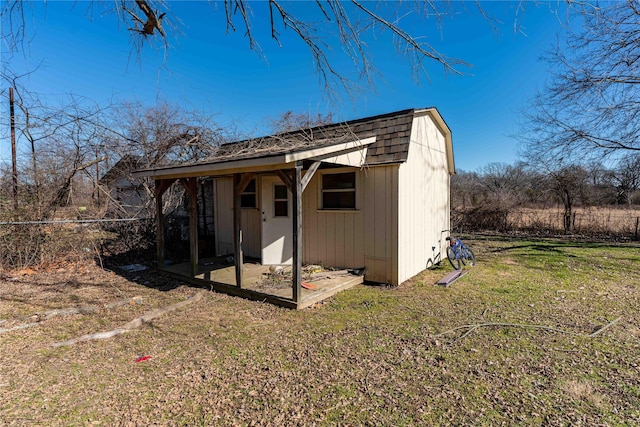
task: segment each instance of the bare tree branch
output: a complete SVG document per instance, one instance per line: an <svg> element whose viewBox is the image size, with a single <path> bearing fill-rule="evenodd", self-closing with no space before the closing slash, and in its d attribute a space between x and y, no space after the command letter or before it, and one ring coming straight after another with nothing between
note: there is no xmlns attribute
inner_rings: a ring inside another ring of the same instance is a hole
<svg viewBox="0 0 640 427"><path fill-rule="evenodd" d="M227 34L240 29L249 42L249 48L266 60L252 26L255 20L269 19L270 38L281 47L284 40L282 31L291 30L309 51L321 84L330 97L337 96L336 89L345 89L349 96L361 88L361 84L371 85L376 68L373 60L374 54L367 45L365 38L373 34L388 33L399 53L409 61L414 78L418 81L422 77L429 79L429 63L442 65L445 74L460 75L469 64L461 60L448 57L427 41L423 34L412 34L402 27L403 19L413 15L435 17L432 25L439 26L442 17L450 13L451 1L420 0L413 3L398 3L327 0L317 0L303 11L293 2L274 0L262 3L243 0L224 0L222 4ZM94 3L107 13L115 13L131 32L135 50L139 53L146 41L161 40L165 51L169 50L168 37L175 32L179 17L171 11L169 2L164 0L114 0L114 8L109 8L98 2L90 2L92 11ZM3 3L0 12L3 24L2 36L11 51L23 50L26 33L24 1L10 0ZM347 77L353 73L343 70L335 56L341 51L346 54L357 71L357 78ZM490 25L494 26L498 23L483 9L480 0L471 1ZM175 25L166 29L165 20ZM236 18L242 23L237 25ZM260 11L254 14L253 9Z"/></svg>
<svg viewBox="0 0 640 427"><path fill-rule="evenodd" d="M583 20L582 29L569 32L565 44L548 53L546 58L554 73L551 82L531 102L531 107L525 111L520 138L529 157L552 156L561 159L572 156L579 159L615 156L625 152L640 152L640 24L640 4L636 0L608 3L601 7L585 2L573 4L571 18Z"/></svg>

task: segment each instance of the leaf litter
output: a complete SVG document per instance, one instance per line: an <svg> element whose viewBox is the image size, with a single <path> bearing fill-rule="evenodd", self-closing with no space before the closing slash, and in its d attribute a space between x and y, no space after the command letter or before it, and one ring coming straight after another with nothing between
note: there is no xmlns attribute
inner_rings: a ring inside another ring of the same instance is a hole
<svg viewBox="0 0 640 427"><path fill-rule="evenodd" d="M153 319L131 333L99 341L80 342L68 347L50 348L49 344L116 327L152 311L187 299L199 291L144 270L132 277L84 265L62 271L38 272L0 283L0 327L38 313L78 306L95 306L101 309L53 317L39 322L37 327L0 334L0 424L11 425L301 425L498 425L502 424L593 425L637 424L640 420L640 346L638 342L640 274L629 268L625 284L594 276L590 249L565 249L578 259L576 277L559 283L544 269L524 277L536 265L537 249L510 251L508 267L513 274L497 279L495 273L503 268L496 248L509 248L510 242L486 239L471 242L479 255L479 266L447 290L433 284L448 271L444 266L422 274L399 287L359 286L344 292L316 308L298 312L207 291L202 300ZM638 249L597 248L608 256L599 262L602 272L638 262ZM461 326L486 323L545 325L551 329L507 327L478 327L465 336L443 333ZM140 296L143 302L104 309L107 304ZM593 338L587 335L612 323ZM131 362L150 355L144 363Z"/></svg>

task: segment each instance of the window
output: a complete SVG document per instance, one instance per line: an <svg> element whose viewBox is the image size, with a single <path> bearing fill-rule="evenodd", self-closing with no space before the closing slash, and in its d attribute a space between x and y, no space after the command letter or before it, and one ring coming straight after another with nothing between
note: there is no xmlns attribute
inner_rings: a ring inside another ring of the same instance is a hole
<svg viewBox="0 0 640 427"><path fill-rule="evenodd" d="M356 176L355 172L349 172L347 173L325 174L322 177L322 209L356 209Z"/></svg>
<svg viewBox="0 0 640 427"><path fill-rule="evenodd" d="M274 184L274 217L288 217L288 191L286 186L281 184Z"/></svg>
<svg viewBox="0 0 640 427"><path fill-rule="evenodd" d="M257 208L256 191L256 180L252 179L248 184L245 189L240 196L240 203L242 208Z"/></svg>

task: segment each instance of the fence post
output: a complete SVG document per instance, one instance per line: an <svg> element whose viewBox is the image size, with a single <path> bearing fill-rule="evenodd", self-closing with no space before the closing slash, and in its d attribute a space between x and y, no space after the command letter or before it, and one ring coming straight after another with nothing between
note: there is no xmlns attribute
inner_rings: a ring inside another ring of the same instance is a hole
<svg viewBox="0 0 640 427"><path fill-rule="evenodd" d="M638 234L640 222L640 217L636 217L635 227L634 238L635 240L639 240L639 234Z"/></svg>

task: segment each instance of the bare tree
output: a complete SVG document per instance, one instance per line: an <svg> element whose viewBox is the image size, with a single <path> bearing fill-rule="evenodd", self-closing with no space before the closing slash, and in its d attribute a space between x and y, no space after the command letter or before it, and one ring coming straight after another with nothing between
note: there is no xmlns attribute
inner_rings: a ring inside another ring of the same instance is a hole
<svg viewBox="0 0 640 427"><path fill-rule="evenodd" d="M194 162L213 155L220 144L227 141L226 132L213 121L213 117L205 115L196 111L187 111L180 107L161 100L154 107L148 107L138 102L128 103L115 107L112 111L110 120L112 132L103 140L104 149L113 152L116 158L129 154L144 157L146 165L153 166L161 166L184 161Z"/></svg>
<svg viewBox="0 0 640 427"><path fill-rule="evenodd" d="M166 13L159 13L153 10L146 0L135 0L136 5L144 15L144 19L141 19L137 14L127 7L127 2L123 1L121 3L122 10L128 13L131 17L135 26L133 28L129 28L130 31L138 32L144 36L151 36L157 31L162 37L166 37L162 24L162 20L166 15Z"/></svg>
<svg viewBox="0 0 640 427"><path fill-rule="evenodd" d="M445 74L458 75L469 65L462 60L448 57L423 34L410 33L405 27L405 18L419 16L425 20L425 26L439 28L443 17L475 9L491 25L498 23L483 9L480 1L459 2L455 1L423 0L411 2L363 2L359 0L322 0L307 3L301 8L299 2L272 0L261 2L251 2L247 0L224 0L209 10L212 15L223 14L227 33L240 32L247 38L249 48L264 57L260 44L270 40L281 46L284 42L284 31L290 31L307 47L322 85L330 95L335 87L345 87L349 93L361 82L371 83L376 71L373 53L366 40L372 36L387 40L409 64L417 81L421 76L429 79L429 65L439 65ZM181 27L181 17L171 12L171 2L163 0L114 0L114 2L92 2L89 9L95 9L93 13L114 13L130 32L135 45L139 50L146 40L158 40L165 49L171 49L167 39ZM28 1L10 0L2 3L0 13L3 23L2 37L5 45L14 51L24 49L25 40L29 40ZM336 52L344 52L357 72L345 72L339 68L335 59ZM268 34L258 34L255 29L255 21L268 20ZM518 2L515 14L526 8L526 2ZM351 79L347 74L358 76Z"/></svg>
<svg viewBox="0 0 640 427"><path fill-rule="evenodd" d="M106 200L109 196L99 184L101 177L113 166L124 157L145 159L135 166L158 166L183 161L197 161L214 154L220 143L226 141L225 133L215 123L211 117L194 111L187 111L177 106L162 102L151 108L135 103L117 106L111 104L101 105L79 96L69 96L64 102L53 105L21 85L21 77L4 72L1 76L7 86L16 87L16 126L20 155L18 159L20 186L23 194L21 211L30 219L49 219L59 207L64 207L73 201L86 205L97 205L101 195ZM89 195L94 200L80 200L76 190L90 188ZM8 117L2 116L0 126L3 130L8 128ZM146 187L146 198L153 193Z"/></svg>
<svg viewBox="0 0 640 427"><path fill-rule="evenodd" d="M547 59L551 67L553 78L548 85L532 102L532 106L524 112L525 119L521 133L521 138L529 157L567 159L601 158L625 152L640 152L640 2L634 0L599 4L586 2L575 2L569 9L573 19L581 19L582 25L578 30L568 30L567 42L548 54Z"/></svg>
<svg viewBox="0 0 640 427"><path fill-rule="evenodd" d="M518 163L512 165L504 163L490 163L481 168L478 172L470 173L457 173L452 179L452 206L456 214L460 214L461 218L457 222L469 228L476 229L499 229L506 230L511 227L510 216L515 210L531 199L535 182L540 180L533 177L534 173L526 169L524 164Z"/></svg>
<svg viewBox="0 0 640 427"><path fill-rule="evenodd" d="M482 190L478 173L459 170L455 174L451 179L451 209L465 211L476 206L480 198L480 194Z"/></svg>
<svg viewBox="0 0 640 427"><path fill-rule="evenodd" d="M563 219L563 225L565 233L570 233L573 229L574 208L577 202L585 199L587 192L587 171L582 167L578 165L568 165L555 170L549 170L550 186L553 193L564 208Z"/></svg>
<svg viewBox="0 0 640 427"><path fill-rule="evenodd" d="M626 156L620 160L612 173L612 177L615 183L615 186L617 190L617 202L631 205L632 203L633 194L640 189L640 154Z"/></svg>
<svg viewBox="0 0 640 427"><path fill-rule="evenodd" d="M57 105L51 105L37 95L27 90L20 84L21 78L3 71L1 78L9 86L15 88L16 100L16 129L19 151L18 165L20 186L24 193L21 203L25 205L21 212L32 219L45 219L54 214L57 207L64 206L73 188L72 184L77 180L77 173L85 170L90 161L92 166L100 162L88 148L91 143L103 137L110 127L103 122L108 106L99 105L81 97L70 96ZM6 123L2 120L0 125L3 129Z"/></svg>
<svg viewBox="0 0 640 427"><path fill-rule="evenodd" d="M106 164L110 171L131 184L131 190L135 189L137 205L124 208L119 200L112 194L114 189L108 187L104 189L110 199L111 210L123 214L142 216L150 215L153 207L153 187L151 181L134 178L131 173L137 169L169 165L180 162L196 162L210 157L216 153L220 145L231 138L226 130L216 124L213 117L194 111L188 111L178 106L163 101L150 108L137 102L114 107L110 113L110 132L96 143L100 145L96 152L104 153L108 160ZM164 197L166 211L173 211L179 204L183 193L180 186L175 186ZM103 184L108 184L109 179L103 180Z"/></svg>
<svg viewBox="0 0 640 427"><path fill-rule="evenodd" d="M526 173L522 164L511 165L504 163L490 163L482 168L480 182L482 186L488 193L490 202L503 208L508 209L522 201L526 193L526 187L528 183L526 180Z"/></svg>
<svg viewBox="0 0 640 427"><path fill-rule="evenodd" d="M333 123L333 114L330 112L324 115L320 113L314 115L310 113L296 113L290 110L282 113L270 120L270 126L273 133L289 132L313 127L323 125L327 125Z"/></svg>
<svg viewBox="0 0 640 427"><path fill-rule="evenodd" d="M618 201L618 192L615 187L616 175L616 171L606 167L600 162L594 160L586 163L584 167L587 173L587 184L589 188L589 204L597 206L602 206L616 204Z"/></svg>

